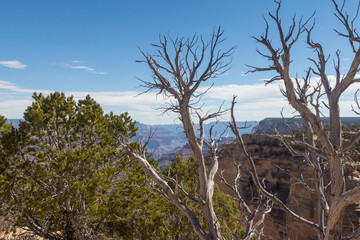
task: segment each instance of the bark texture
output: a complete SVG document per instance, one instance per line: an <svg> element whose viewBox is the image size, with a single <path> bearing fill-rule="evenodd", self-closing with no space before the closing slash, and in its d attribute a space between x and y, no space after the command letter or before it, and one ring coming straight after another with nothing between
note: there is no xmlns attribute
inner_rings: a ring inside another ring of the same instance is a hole
<svg viewBox="0 0 360 240"><path fill-rule="evenodd" d="M265 34L259 37L253 37L256 41L264 46L267 53L257 52L272 63L269 67L263 68L252 66L250 72L267 71L274 71L278 74L266 83L281 81L284 87L281 91L290 104L302 118L306 127L303 139L295 138L291 140L278 136L294 155L302 156L316 171L316 183L315 190L321 207L318 221L311 222L301 217L301 213L294 213L275 198L267 193L262 187L253 168L254 178L258 189L298 220L312 226L319 234L319 239L341 239L341 221L345 207L352 203L360 201L358 187L348 191L345 190L344 164L346 153L349 147L343 145L339 100L344 91L351 85L360 82L356 75L359 71L360 57L359 38L354 27L357 15L352 20L344 10L345 0L340 5L336 0L331 0L335 8L335 15L345 28L344 33L336 31L340 36L348 39L354 54L350 67L345 75L340 73L340 51L335 52L334 69L336 73L336 84L331 88L329 78L326 72L327 63L329 58L325 56L322 44L312 41L311 34L315 25L309 26L312 16L305 21L301 18L298 22L294 16L287 33L283 31L283 26L279 14L281 7L281 2L275 1L277 8L275 14L269 13L269 18L274 24L279 37L278 48L273 47L276 43L271 42L268 37L269 25L265 18L266 28ZM292 46L299 40L302 35L306 36L306 45L314 50L316 58L308 58L313 65L307 71L306 77L299 79L290 75L292 62L291 53ZM331 195L328 199L324 194L324 168L329 167ZM330 117L330 128L326 130L321 120L322 112L325 107ZM315 84L310 83L312 74L320 78L319 82ZM252 162L249 156L250 163Z"/></svg>

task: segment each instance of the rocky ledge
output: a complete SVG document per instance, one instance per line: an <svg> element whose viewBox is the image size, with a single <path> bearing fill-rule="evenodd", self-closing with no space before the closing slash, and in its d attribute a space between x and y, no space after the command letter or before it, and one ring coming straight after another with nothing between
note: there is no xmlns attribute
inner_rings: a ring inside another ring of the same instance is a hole
<svg viewBox="0 0 360 240"><path fill-rule="evenodd" d="M310 185L313 179L314 173L313 169L305 164L302 159L292 157L286 148L276 139L267 135L249 134L251 135L243 135L245 143L255 162L258 173L261 179L265 179L265 183L268 190L277 195L283 203L306 219L315 221L318 217L318 200L315 194L311 194L298 180L302 174L305 179L307 179ZM272 211L266 219L264 233L268 236L264 239L305 239L314 240L318 238L315 232L308 226L295 221L291 216L278 207L274 206ZM219 160L219 172L224 171L223 173L228 182L233 182L236 171L233 161L241 162L245 162L245 157L242 151L238 145L234 143L223 144L221 150L221 156ZM360 223L360 204L355 204L348 207L345 212L343 220L343 235L349 235ZM248 171L244 170L241 173L241 180L240 187L242 195L247 201L251 201L256 194L255 188ZM360 167L356 164L347 164L345 169L346 175L346 182L347 188L351 188L359 184ZM219 183L221 189L225 192L231 194L233 193L223 184Z"/></svg>

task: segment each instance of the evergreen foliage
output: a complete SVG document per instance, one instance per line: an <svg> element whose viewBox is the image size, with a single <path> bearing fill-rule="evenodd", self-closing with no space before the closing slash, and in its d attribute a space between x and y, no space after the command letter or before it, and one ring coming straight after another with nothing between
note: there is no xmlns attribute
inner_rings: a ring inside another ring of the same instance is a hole
<svg viewBox="0 0 360 240"><path fill-rule="evenodd" d="M117 138L129 142L134 150L140 148L139 143L127 141L136 135L135 123L127 113L119 115L105 114L100 106L89 96L76 102L72 97L67 97L62 93L56 92L46 96L34 92L32 105L27 108L18 129L7 123L4 117L0 115L0 216L17 228L26 228L35 235L48 239L190 239L198 239L185 216L162 196L154 193L157 188L146 176L140 166L129 158L118 145ZM163 169L163 173L178 179L186 191L195 197L199 186L195 159L182 160L181 156L176 156L171 165ZM239 226L233 216L239 215L236 205L230 197L220 192L216 185L214 197L215 210L222 220L222 230L229 239ZM181 199L202 219L201 212L198 205L182 194ZM149 158L150 163L157 167L156 160Z"/></svg>
<svg viewBox="0 0 360 240"><path fill-rule="evenodd" d="M67 239L100 239L107 238L107 233L113 232L106 228L117 223L125 222L129 225L136 223L136 217L133 211L136 206L136 196L151 195L144 187L145 179L140 167L124 156L123 151L118 148L116 138L120 136L127 138L134 137L136 132L135 123L127 113L119 115L110 114L104 115L102 108L89 96L77 102L71 97L66 97L63 93L55 92L46 97L41 94L34 93L33 97L34 101L26 110L24 114L24 121L20 122L19 129L10 129L2 116L0 120L2 133L1 137L0 214L17 227L26 227L39 236L50 239L56 239L60 237ZM140 147L133 143L134 148Z"/></svg>
<svg viewBox="0 0 360 240"><path fill-rule="evenodd" d="M244 233L244 228L239 225L238 217L241 215L235 201L229 196L220 191L218 185L215 183L214 194L214 209L221 223L221 229L226 239L232 239L235 233L240 238ZM176 155L170 166L169 166L163 170L163 174L171 177L177 180L179 185L183 187L187 193L191 195L195 199L199 197L198 189L199 187L199 181L195 158L191 157L185 161L180 155ZM192 227L191 224L186 221L186 217L178 213L177 217L182 226L173 231L181 237L178 239L197 239L197 237L193 231L191 231ZM198 219L203 220L200 209L196 203L187 197L183 193L179 192L179 194L183 202L197 215ZM202 226L206 229L205 222L201 221ZM175 208L173 207L176 213Z"/></svg>

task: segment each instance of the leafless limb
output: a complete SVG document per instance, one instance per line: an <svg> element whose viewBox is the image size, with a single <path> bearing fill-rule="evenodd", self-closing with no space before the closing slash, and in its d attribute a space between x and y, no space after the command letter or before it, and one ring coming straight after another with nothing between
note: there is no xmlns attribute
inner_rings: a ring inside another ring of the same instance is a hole
<svg viewBox="0 0 360 240"><path fill-rule="evenodd" d="M257 203L253 209L250 207L242 196L239 188L240 184L241 170L241 164L234 160L233 162L236 169L236 174L232 184L228 183L224 176L222 171L219 173L220 181L231 190L234 194L235 199L238 203L239 209L244 209L246 213L245 220L246 218L246 229L244 237L241 239L246 240L252 239L254 236L261 237L263 232L264 222L266 216L272 209L272 202L262 197L261 193L257 200ZM237 235L235 234L236 239L239 239ZM255 223L255 219L258 219Z"/></svg>
<svg viewBox="0 0 360 240"><path fill-rule="evenodd" d="M142 154L146 154L147 150L147 146L156 133L156 128L154 131L151 126L149 132L148 136L144 142L144 136L143 136L139 139L141 152ZM149 157L151 157L153 153L151 153L150 152ZM157 149L153 150L156 151L156 150Z"/></svg>
<svg viewBox="0 0 360 240"><path fill-rule="evenodd" d="M213 138L210 131L209 142L205 141L204 122L212 119L216 119L226 111L220 109L213 113L207 113L202 117L200 113L203 107L198 105L202 97L211 88L212 84L204 91L199 93L199 87L206 82L217 77L230 69L230 63L228 59L234 51L235 47L225 51L220 47L225 39L223 36L224 32L219 28L213 32L209 41L205 41L202 36L195 35L190 38L159 36L159 43L151 46L157 51L153 54L141 50L144 60L138 61L145 63L152 73L152 80L140 80L145 93L153 90L162 95L168 100L167 105L162 108L163 113L172 112L178 114L197 164L199 176L199 197L195 199L185 192L176 179L171 178L161 175L148 163L144 154L132 152L125 141L119 141L121 147L134 159L141 165L145 172L154 182L163 195L187 217L200 239L224 239L218 219L213 209L214 179L218 169L218 141ZM202 212L209 234L204 231L195 215L178 196L178 191L182 191L189 198L198 203ZM211 166L206 166L203 150L203 146L208 146L211 153ZM200 128L199 139L197 136L194 123L192 119L193 115L198 116ZM175 189L171 188L168 181L175 185Z"/></svg>
<svg viewBox="0 0 360 240"><path fill-rule="evenodd" d="M276 80L284 83L283 93L289 103L300 115L304 122L305 130L303 139L294 139L290 140L282 138L283 142L292 154L302 155L315 170L315 180L314 184L316 193L321 205L319 209L319 218L316 224L310 224L318 234L320 239L341 239L341 222L342 214L349 201L345 205L343 201L345 196L353 200L359 196L355 191L345 191L344 162L344 154L360 137L355 136L348 146L343 147L342 131L341 126L339 100L343 92L351 85L360 81L355 75L359 72L360 58L360 38L355 27L357 23L359 12L359 3L355 15L351 20L348 13L344 10L346 1L342 1L342 5L338 4L336 0L331 0L335 8L335 16L345 28L344 32L336 31L338 35L347 39L354 54L351 64L347 73L342 75L340 71L340 50L336 51L333 63L336 76L335 86L330 86L330 81L328 77L326 68L330 55L326 55L322 45L312 39L312 34L315 24L308 25L314 15L310 16L306 21L291 19L288 35L284 33L279 14L282 2L275 1L277 8L275 14L269 13L269 17L275 25L279 38L278 45L281 47L275 48L269 37L269 23L266 19L265 33L260 37L252 37L265 48L265 53L259 54L272 64L268 68L256 67L251 67L251 72L274 71L275 75L268 83ZM293 46L304 32L306 45L314 50L316 58L308 58L313 67L309 67L302 81L297 78L293 79L290 74L292 60L290 52ZM325 197L324 171L325 165L329 168L331 193L329 197ZM326 130L321 119L323 115L321 105L325 106L330 116L330 131ZM310 84L311 72L319 77L321 82L314 84ZM355 104L359 105L355 96Z"/></svg>
<svg viewBox="0 0 360 240"><path fill-rule="evenodd" d="M162 195L167 199L185 215L189 220L195 232L199 235L201 239L212 239L205 231L201 226L195 215L180 199L176 191L172 189L162 175L159 175L155 168L147 161L146 157L137 153L132 149L125 143L120 140L119 141L120 146L128 153L129 157L130 156L140 164L148 176L155 182L157 186L159 186L161 190L158 190L156 187L158 193Z"/></svg>
<svg viewBox="0 0 360 240"><path fill-rule="evenodd" d="M278 198L273 194L267 191L263 186L258 176L254 161L250 154L247 151L243 140L237 129L236 123L234 115L234 108L236 103L235 101L236 97L234 95L231 107L231 121L230 125L231 129L236 137L236 141L239 145L245 155L249 169L250 174L257 189L263 196L270 200L276 205L280 207L296 220L306 224L310 226L320 232L323 230L319 226L319 225L302 217L294 212L290 209Z"/></svg>
<svg viewBox="0 0 360 240"><path fill-rule="evenodd" d="M357 95L358 95L359 89L355 92L354 99L354 100L356 104L357 109L360 109L360 106ZM352 110L355 114L360 115L360 111L359 113L357 110L356 111L352 105Z"/></svg>

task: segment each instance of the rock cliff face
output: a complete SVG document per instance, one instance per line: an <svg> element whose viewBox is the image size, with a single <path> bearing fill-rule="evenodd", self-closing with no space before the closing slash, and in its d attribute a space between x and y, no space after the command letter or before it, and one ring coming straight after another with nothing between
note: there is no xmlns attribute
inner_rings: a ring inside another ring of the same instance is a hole
<svg viewBox="0 0 360 240"><path fill-rule="evenodd" d="M261 179L266 179L265 182L267 189L276 194L291 209L307 219L316 221L318 217L318 200L315 194L310 194L303 185L298 183L297 179L303 174L304 178L309 180L310 185L314 174L313 170L309 167L299 158L292 157L285 147L282 146L278 140L265 135L243 135L248 150L254 158L258 173ZM296 239L300 240L305 239L313 240L318 239L316 234L311 228L304 224L297 222L289 215L281 209L274 206L272 211L265 221L265 239ZM230 143L222 145L222 153L219 162L219 172L223 170L228 182L232 182L236 173L236 169L233 164L233 161L244 161L244 155L238 145L234 143ZM360 205L356 204L347 208L344 215L343 224L343 234L348 235L359 225L360 219ZM241 177L241 191L246 200L250 201L255 193L254 187L249 172L243 170ZM360 170L355 166L346 165L347 183L347 188L352 187L356 185L360 182L355 173ZM231 193L225 186L219 183L220 187L224 192Z"/></svg>
<svg viewBox="0 0 360 240"><path fill-rule="evenodd" d="M182 125L175 124L157 125L152 125L137 123L136 126L138 129L136 137L132 139L144 143L147 141L149 136L153 135L147 145L147 147L152 156L164 166L172 160L176 153L187 154L186 148L184 153L181 148L188 142L185 135ZM204 132L208 133L211 127L213 134L222 134L227 135L231 138L234 137L231 131L227 127L227 122L221 122L217 123L213 122L212 123L204 124ZM246 123L246 125L250 127L239 130L241 134L246 133L251 133L252 129L257 125L257 122L251 121ZM17 126L20 120L18 119L12 119L8 121L11 122L16 126ZM245 122L237 122L237 126L244 126ZM198 129L199 125L195 123L195 128Z"/></svg>
<svg viewBox="0 0 360 240"><path fill-rule="evenodd" d="M276 131L282 134L289 132L289 126L293 131L296 130L303 130L304 128L303 122L301 118L290 118L292 119L287 118L281 119L283 118L265 118L264 120L260 121L258 125L253 128L252 133L258 134L262 134L266 133L271 134L275 133ZM356 126L360 125L360 118L358 117L342 117L341 120L342 126L347 127L352 126ZM330 120L328 117L323 117L322 121L325 126L329 126Z"/></svg>

